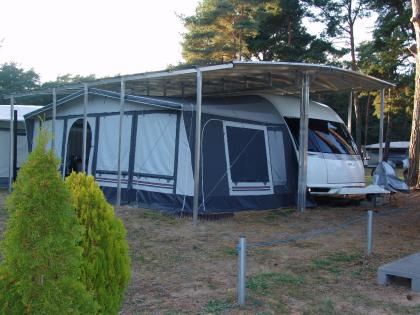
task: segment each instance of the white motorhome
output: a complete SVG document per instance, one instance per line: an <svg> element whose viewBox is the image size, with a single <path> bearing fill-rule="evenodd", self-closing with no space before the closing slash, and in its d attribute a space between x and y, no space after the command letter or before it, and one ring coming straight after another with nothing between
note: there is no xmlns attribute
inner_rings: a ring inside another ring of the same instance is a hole
<svg viewBox="0 0 420 315"><path fill-rule="evenodd" d="M339 188L348 187L365 187L364 170L363 163L355 144L343 121L335 111L328 106L317 102L311 101L309 107L308 161L307 176L307 185L311 194L327 194L331 193ZM296 153L298 152L299 138L300 99L294 97L271 95L261 95L273 104L285 120L288 126L295 144Z"/></svg>

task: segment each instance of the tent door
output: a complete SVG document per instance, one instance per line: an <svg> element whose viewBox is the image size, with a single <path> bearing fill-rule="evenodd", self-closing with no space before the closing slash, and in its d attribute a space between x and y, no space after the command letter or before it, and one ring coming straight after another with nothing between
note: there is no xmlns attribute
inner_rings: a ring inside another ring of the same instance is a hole
<svg viewBox="0 0 420 315"><path fill-rule="evenodd" d="M82 162L83 140L83 119L77 119L73 124L69 132L67 143L66 171L66 176L70 174L72 171L81 172L82 170ZM87 122L87 130L86 149L86 153L85 170L88 170L90 150L92 142L92 133L91 128L89 122Z"/></svg>

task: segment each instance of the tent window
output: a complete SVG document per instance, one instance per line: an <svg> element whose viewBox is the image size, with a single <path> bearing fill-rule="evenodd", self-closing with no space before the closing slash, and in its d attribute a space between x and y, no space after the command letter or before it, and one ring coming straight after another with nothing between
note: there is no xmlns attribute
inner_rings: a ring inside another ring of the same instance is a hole
<svg viewBox="0 0 420 315"><path fill-rule="evenodd" d="M139 116L137 133L136 153L134 168L135 173L148 174L167 176L173 176L174 168L176 141L176 130L177 118L176 114L154 113L155 114L141 115Z"/></svg>
<svg viewBox="0 0 420 315"><path fill-rule="evenodd" d="M264 130L238 127L226 126L226 135L228 150L230 172L231 176L231 180L233 183L244 182L269 182L269 178L267 158L267 154L265 136Z"/></svg>

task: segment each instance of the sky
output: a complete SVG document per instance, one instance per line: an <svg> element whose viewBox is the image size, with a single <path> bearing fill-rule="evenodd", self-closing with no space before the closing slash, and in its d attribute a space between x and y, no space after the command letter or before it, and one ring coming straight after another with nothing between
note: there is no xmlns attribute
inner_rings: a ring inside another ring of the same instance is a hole
<svg viewBox="0 0 420 315"><path fill-rule="evenodd" d="M13 61L25 69L32 68L41 75L41 82L53 80L59 75L70 73L84 75L94 74L99 77L136 73L165 69L169 65L182 61L181 46L182 34L185 30L177 14L193 15L200 0L70 0L1 0L0 40L3 40L0 49L0 64ZM371 19L358 24L358 41L368 38L373 23ZM308 25L309 32L318 32L319 26Z"/></svg>

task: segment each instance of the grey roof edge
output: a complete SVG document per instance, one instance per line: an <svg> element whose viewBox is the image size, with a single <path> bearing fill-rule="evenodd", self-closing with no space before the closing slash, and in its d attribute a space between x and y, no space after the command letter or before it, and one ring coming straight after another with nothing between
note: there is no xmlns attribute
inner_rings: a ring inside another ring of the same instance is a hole
<svg viewBox="0 0 420 315"><path fill-rule="evenodd" d="M341 68L335 66L322 64L305 63L293 62L287 62L265 61L231 61L235 65L247 65L252 64L264 66L276 65L279 66L287 66L298 67L309 70L313 70L317 69L326 70L333 72L340 72L365 78L376 82L384 85L384 88L389 87L396 87L396 84L365 74L361 72L354 71L349 69Z"/></svg>
<svg viewBox="0 0 420 315"><path fill-rule="evenodd" d="M159 98L149 97L140 96L127 94L125 97L125 101L156 107L167 109L180 110L182 109L182 105L183 104L167 100L163 100ZM90 88L88 91L89 94L102 96L115 99L120 99L120 93L94 88ZM85 91L78 91L62 98L57 100L57 108L62 105L68 102L83 96ZM25 120L48 111L52 109L53 104L51 103L46 105L39 109L24 115Z"/></svg>
<svg viewBox="0 0 420 315"><path fill-rule="evenodd" d="M387 81L358 72L329 65L307 63L291 62L261 61L232 61L230 62L212 65L198 66L192 66L187 68L175 70L164 70L125 75L121 75L112 77L104 78L86 82L82 82L60 85L46 89L42 89L20 93L15 93L3 97L7 99L23 97L45 94L51 94L54 88L57 91L63 91L75 89L81 89L85 86L92 87L108 84L114 84L123 81L146 80L148 79L169 77L195 74L199 71L203 72L207 72L230 69L243 65L248 66L256 65L260 66L295 67L303 69L301 70L325 70L333 72L339 72L367 79L375 82L381 85L385 88L395 87L396 85Z"/></svg>

